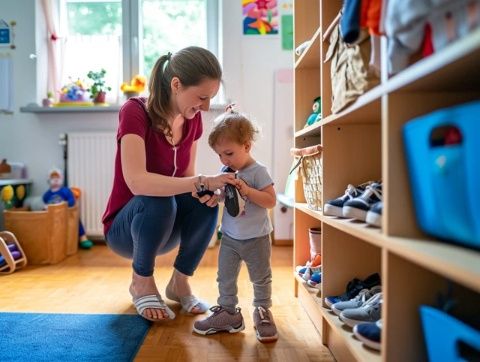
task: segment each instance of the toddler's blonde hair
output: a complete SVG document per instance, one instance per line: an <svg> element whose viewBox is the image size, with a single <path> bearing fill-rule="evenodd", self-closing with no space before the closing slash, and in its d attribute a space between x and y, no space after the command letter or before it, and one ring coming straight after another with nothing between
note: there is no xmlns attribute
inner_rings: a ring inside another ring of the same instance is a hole
<svg viewBox="0 0 480 362"><path fill-rule="evenodd" d="M243 114L237 112L230 108L229 110L217 117L214 121L214 126L209 136L208 141L210 147L213 147L223 140L234 142L241 145L245 144L248 142L254 142L258 133L259 133L258 128Z"/></svg>

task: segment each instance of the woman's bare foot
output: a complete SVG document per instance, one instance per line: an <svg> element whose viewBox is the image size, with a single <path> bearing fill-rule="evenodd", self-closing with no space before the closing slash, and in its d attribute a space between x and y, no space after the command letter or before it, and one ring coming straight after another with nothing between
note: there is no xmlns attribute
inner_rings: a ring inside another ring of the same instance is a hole
<svg viewBox="0 0 480 362"><path fill-rule="evenodd" d="M159 295L159 293L155 283L154 277L152 276L147 277L141 276L133 272L132 278L132 282L129 289L130 293L134 300L140 297L148 295ZM169 319L169 315L167 314L166 310L158 308L147 308L143 313L144 317L151 319L162 320Z"/></svg>
<svg viewBox="0 0 480 362"><path fill-rule="evenodd" d="M166 288L168 290L172 293L179 298L192 295L192 291L188 282L189 276L182 273L175 269L174 270L172 276ZM196 305L190 312L194 314L199 314L204 312Z"/></svg>

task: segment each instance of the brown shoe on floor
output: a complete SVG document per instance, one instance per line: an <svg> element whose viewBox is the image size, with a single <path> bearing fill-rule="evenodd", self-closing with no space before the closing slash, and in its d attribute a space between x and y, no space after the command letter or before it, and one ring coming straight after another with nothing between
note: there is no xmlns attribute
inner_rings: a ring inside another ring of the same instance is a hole
<svg viewBox="0 0 480 362"><path fill-rule="evenodd" d="M270 311L260 306L255 308L253 315L254 327L256 330L257 339L261 342L265 343L268 342L273 342L278 339L278 335L276 326L272 315Z"/></svg>

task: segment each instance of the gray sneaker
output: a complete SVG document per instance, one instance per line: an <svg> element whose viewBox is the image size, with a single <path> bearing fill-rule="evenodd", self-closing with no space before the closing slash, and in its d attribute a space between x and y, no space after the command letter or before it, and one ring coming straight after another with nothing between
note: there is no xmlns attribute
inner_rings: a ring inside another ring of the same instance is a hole
<svg viewBox="0 0 480 362"><path fill-rule="evenodd" d="M242 331L245 327L243 318L240 308L236 308L235 314L229 313L227 310L220 306L214 306L209 309L213 312L209 317L202 320L194 322L193 331L199 334L204 335L214 334L215 333L225 331L225 332L234 333Z"/></svg>
<svg viewBox="0 0 480 362"><path fill-rule="evenodd" d="M341 312L339 319L352 328L357 324L365 322L374 322L378 321L381 317L382 293L377 293L365 302L361 307L353 309L347 309Z"/></svg>
<svg viewBox="0 0 480 362"><path fill-rule="evenodd" d="M349 309L353 309L358 308L362 306L373 296L381 291L381 286L378 285L370 289L362 289L357 296L347 301L343 301L335 303L331 306L332 311L337 315L340 315L342 311Z"/></svg>
<svg viewBox="0 0 480 362"><path fill-rule="evenodd" d="M254 327L256 331L257 339L261 342L273 342L278 339L278 335L276 326L274 322L273 317L269 309L264 308L260 306L255 308L253 314Z"/></svg>

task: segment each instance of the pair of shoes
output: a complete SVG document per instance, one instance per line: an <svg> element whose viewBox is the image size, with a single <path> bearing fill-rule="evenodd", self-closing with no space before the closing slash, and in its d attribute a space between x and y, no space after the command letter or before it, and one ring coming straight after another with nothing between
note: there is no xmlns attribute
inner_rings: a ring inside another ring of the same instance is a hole
<svg viewBox="0 0 480 362"><path fill-rule="evenodd" d="M224 200L224 204L227 211L230 216L235 217L239 216L243 213L245 206L245 200L243 199L235 186L230 184L226 184L224 188L224 193L225 195ZM224 172L235 173L235 177L237 175L235 171L228 167L227 167L222 170Z"/></svg>
<svg viewBox="0 0 480 362"><path fill-rule="evenodd" d="M204 302L198 299L194 295L182 296L184 297L179 297L175 294L167 287L165 294L167 298L173 301L180 303L184 312L194 314L203 314L208 310L209 306ZM196 307L198 312L191 312Z"/></svg>
<svg viewBox="0 0 480 362"><path fill-rule="evenodd" d="M381 319L377 321L369 323L360 323L354 326L353 331L354 335L362 342L367 346L373 349L377 350L381 350L381 335L382 323Z"/></svg>
<svg viewBox="0 0 480 362"><path fill-rule="evenodd" d="M352 328L356 325L360 323L367 322L374 322L378 321L381 317L381 308L383 300L383 294L379 292L366 301L361 307L353 309L347 309L341 312L339 316L340 320Z"/></svg>
<svg viewBox="0 0 480 362"><path fill-rule="evenodd" d="M148 320L154 322L160 322L166 320L175 318L175 314L165 303L162 299L160 295L153 294L151 295L147 295L136 298L132 298L133 303L139 315ZM142 313L147 309L160 309L166 312L169 318L161 319L150 318Z"/></svg>
<svg viewBox="0 0 480 362"><path fill-rule="evenodd" d="M234 313L231 313L222 307L217 305L210 308L212 314L208 317L202 320L195 322L193 328L194 332L202 335L206 335L213 334L224 331L231 333L236 333L242 331L245 327L243 317L241 313L241 309L237 307Z"/></svg>
<svg viewBox="0 0 480 362"><path fill-rule="evenodd" d="M271 313L269 309L259 306L254 309L253 316L254 327L256 331L256 335L258 340L263 343L272 342L277 341L278 337L277 329Z"/></svg>
<svg viewBox="0 0 480 362"><path fill-rule="evenodd" d="M332 216L343 217L343 207L346 202L351 200L361 195L364 191L366 186L373 182L372 181L356 186L349 184L346 189L344 195L332 200L326 201L323 210L323 214L328 216Z"/></svg>
<svg viewBox="0 0 480 362"><path fill-rule="evenodd" d="M343 294L336 296L329 296L325 297L325 302L329 308L334 304L343 301L347 301L353 298L360 293L361 290L366 289L370 289L377 285L381 285L381 281L379 273L375 273L370 275L363 281L357 278L355 278L348 282L346 290Z"/></svg>
<svg viewBox="0 0 480 362"><path fill-rule="evenodd" d="M381 286L377 285L369 289L366 288L361 290L358 295L351 299L347 301L343 301L335 303L331 307L332 311L337 315L340 315L342 311L349 309L353 309L358 308L362 306L373 296L381 291Z"/></svg>
<svg viewBox="0 0 480 362"><path fill-rule="evenodd" d="M382 200L382 184L379 182L375 182L366 186L365 189L361 195L345 202L343 206L343 216L346 218L353 218L365 222L367 214L373 205Z"/></svg>

